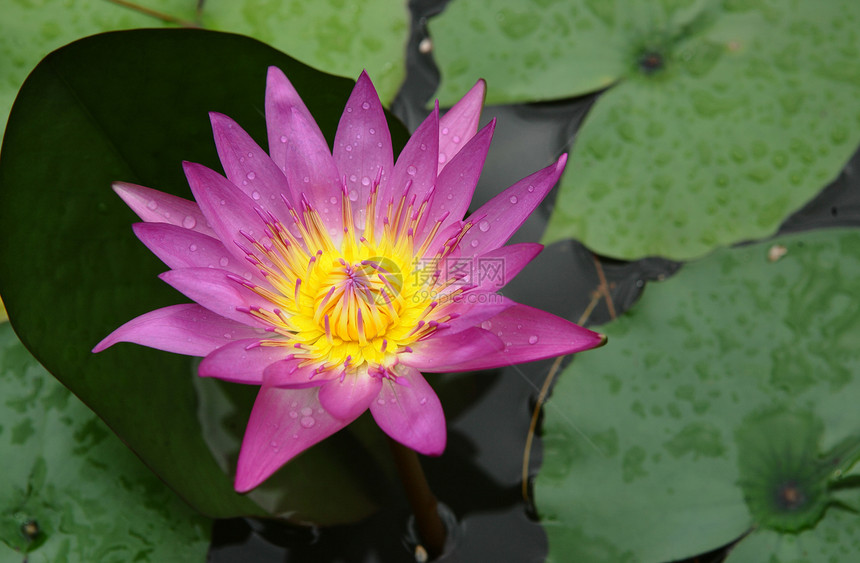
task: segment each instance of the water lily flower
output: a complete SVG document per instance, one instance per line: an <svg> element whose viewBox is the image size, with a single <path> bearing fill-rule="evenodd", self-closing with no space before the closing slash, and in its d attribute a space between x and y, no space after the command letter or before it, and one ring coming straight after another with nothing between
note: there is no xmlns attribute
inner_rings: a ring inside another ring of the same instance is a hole
<svg viewBox="0 0 860 563"><path fill-rule="evenodd" d="M361 74L345 107L331 151L316 123L286 76L274 66L268 73L265 102L269 155L228 116L210 113L216 148L227 177L194 162L183 165L195 202L129 183L115 183L114 189L144 222L132 226L137 237L170 268L160 278L196 303L170 306L142 315L121 326L95 347L95 353L122 341L203 358L198 375L260 386L240 451L234 488L241 492L251 490L298 453L343 428L369 408L376 422L391 438L425 455L440 455L446 444L446 425L440 401L420 372L449 372L492 368L585 350L602 344L602 336L558 317L512 301L497 292L540 252L541 244L505 244L557 181L567 156L511 186L464 219L487 153L496 122L477 130L485 89L482 80L441 118L438 105L414 133L395 162L389 130L378 96L367 74Z"/></svg>

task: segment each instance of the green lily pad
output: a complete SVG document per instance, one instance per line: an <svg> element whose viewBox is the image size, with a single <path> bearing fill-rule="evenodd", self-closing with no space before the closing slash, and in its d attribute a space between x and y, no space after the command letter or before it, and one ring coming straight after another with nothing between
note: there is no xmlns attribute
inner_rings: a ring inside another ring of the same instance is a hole
<svg viewBox="0 0 860 563"><path fill-rule="evenodd" d="M409 16L405 3L395 9L385 0L350 3L334 0L319 0L315 2L243 0L224 2L205 2L199 19L196 9L198 2L194 0L140 0L134 4L175 19L170 21L104 0L42 0L38 2L4 2L0 24L0 57L6 64L0 65L0 128L5 126L7 115L20 85L39 60L53 50L82 37L106 31L181 25L199 25L211 30L241 33L265 42L323 71L355 78L364 68L369 72L383 100L392 100L405 75L403 52L407 40Z"/></svg>
<svg viewBox="0 0 860 563"><path fill-rule="evenodd" d="M860 494L850 470L860 455L860 412L855 405L860 392L860 308L856 286L860 277L860 230L830 230L785 237L770 243L719 251L705 259L687 265L668 281L650 285L640 301L624 316L601 328L611 342L600 354L579 356L559 379L545 415L545 460L535 486L536 504L549 537L551 561L659 562L681 559L725 545L751 530L733 554L731 561L833 561L845 549L857 553L860 521L855 511ZM767 258L772 244L784 245L786 254L774 262Z"/></svg>
<svg viewBox="0 0 860 563"><path fill-rule="evenodd" d="M220 429L228 422L242 431L253 401L254 389L230 390L234 405L229 422L220 419L225 410L211 407L194 386L195 372L192 359L123 343L95 356L89 350L116 327L143 312L186 300L155 277L166 268L134 236L130 226L137 219L109 187L113 180L129 181L191 198L180 164L185 158L220 170L206 112L219 111L234 117L256 139L265 139L263 104L267 67L274 64L286 72L330 140L354 82L320 73L261 43L245 37L198 30L139 30L99 35L76 42L49 55L26 80L11 114L0 158L0 286L10 320L23 341L45 367L96 412L168 485L204 514L216 517L266 513L257 504L233 491L231 476L219 467L220 455L204 437L204 429ZM286 466L284 476L293 476L286 501L266 504L274 512L321 524L359 519L374 510L380 486L367 476L378 475L376 463L356 454L347 464L341 457L363 439L344 431ZM407 134L402 126L392 121L392 136L400 148Z"/></svg>
<svg viewBox="0 0 860 563"><path fill-rule="evenodd" d="M442 95L447 101L478 75L488 79L489 102L535 101L577 95L612 85L597 101L579 131L544 242L574 237L599 254L628 260L654 254L680 260L702 256L716 247L772 235L787 215L800 207L836 176L860 143L860 72L856 63L860 55L860 4L849 0L773 2L736 0L718 2L633 0L608 2L535 0L531 2L453 2L432 28L442 71Z"/></svg>
<svg viewBox="0 0 860 563"><path fill-rule="evenodd" d="M8 322L0 326L0 454L3 461L3 485L0 489L0 561L20 561L43 562L51 561L204 561L208 549L211 521L197 515L140 462L93 413L44 370L19 342Z"/></svg>

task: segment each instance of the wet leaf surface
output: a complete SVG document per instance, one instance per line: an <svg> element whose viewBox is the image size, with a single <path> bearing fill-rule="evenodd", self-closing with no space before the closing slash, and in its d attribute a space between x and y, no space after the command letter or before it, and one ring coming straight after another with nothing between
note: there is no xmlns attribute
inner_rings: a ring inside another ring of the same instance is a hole
<svg viewBox="0 0 860 563"><path fill-rule="evenodd" d="M760 527L739 543L759 546L772 532L808 530L797 536L782 532L783 542L773 553L780 561L793 561L783 549L796 540L801 547L809 533L817 546L809 561L827 561L857 540L859 521L834 503L829 490L838 479L827 452L857 442L860 419L851 404L860 392L858 340L860 336L856 284L860 274L860 230L827 230L777 238L773 242L720 251L702 260L685 265L672 279L649 287L642 300L624 316L603 327L612 344L597 354L582 354L560 378L546 412L544 465L536 484L536 504L550 539L550 560L615 561L666 561L689 556L735 539L752 527ZM769 251L777 244L787 251L775 261ZM826 540L835 533L846 541Z"/></svg>
<svg viewBox="0 0 860 563"><path fill-rule="evenodd" d="M198 515L151 473L92 412L40 366L19 341L8 323L1 323L0 331L0 457L3 461L3 484L0 488L0 560L12 562L83 561L131 561L154 562L181 560L202 560L209 545L211 521Z"/></svg>

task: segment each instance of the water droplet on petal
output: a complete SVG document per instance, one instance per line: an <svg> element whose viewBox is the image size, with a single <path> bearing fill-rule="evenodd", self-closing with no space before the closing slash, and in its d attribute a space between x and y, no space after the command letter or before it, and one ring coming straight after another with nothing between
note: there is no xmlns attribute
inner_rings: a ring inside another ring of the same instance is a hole
<svg viewBox="0 0 860 563"><path fill-rule="evenodd" d="M352 151L352 145L346 145L345 150L348 152Z"/></svg>
<svg viewBox="0 0 860 563"><path fill-rule="evenodd" d="M309 183L310 181L310 180L309 176L304 176L303 178L303 182L305 183Z"/></svg>
<svg viewBox="0 0 860 563"><path fill-rule="evenodd" d="M490 227L490 223L488 221L484 220L479 223L478 227L481 232L486 232L488 231Z"/></svg>
<svg viewBox="0 0 860 563"><path fill-rule="evenodd" d="M471 247L476 248L479 244L478 240L472 240L470 244Z"/></svg>
<svg viewBox="0 0 860 563"><path fill-rule="evenodd" d="M536 188L532 185L529 185L527 189L527 190L529 193L533 193L535 189Z"/></svg>
<svg viewBox="0 0 860 563"><path fill-rule="evenodd" d="M298 418L298 413L295 411L290 411L289 416L294 419Z"/></svg>
<svg viewBox="0 0 860 563"><path fill-rule="evenodd" d="M188 229L193 229L196 225L197 222L195 218L191 216L186 216L183 221L182 226Z"/></svg>
<svg viewBox="0 0 860 563"><path fill-rule="evenodd" d="M407 174L411 176L414 176L417 172L417 170L415 166L409 165L406 170Z"/></svg>
<svg viewBox="0 0 860 563"><path fill-rule="evenodd" d="M375 130L374 128L370 128L369 131L370 134L375 134Z"/></svg>
<svg viewBox="0 0 860 563"><path fill-rule="evenodd" d="M438 162L441 163L445 163L447 159L447 157L445 153L439 153Z"/></svg>
<svg viewBox="0 0 860 563"><path fill-rule="evenodd" d="M260 196L259 192L255 191L253 191L251 195L254 200L259 200L261 196Z"/></svg>
<svg viewBox="0 0 860 563"><path fill-rule="evenodd" d="M385 403L385 399L381 398L380 397L377 401L377 404L382 405L386 404Z"/></svg>
<svg viewBox="0 0 860 563"><path fill-rule="evenodd" d="M461 139L460 137L455 135L455 136L452 137L452 141L455 143L460 143Z"/></svg>
<svg viewBox="0 0 860 563"><path fill-rule="evenodd" d="M369 177L366 176L362 178L361 182L363 186L369 186L371 181Z"/></svg>
<svg viewBox="0 0 860 563"><path fill-rule="evenodd" d="M420 405L425 405L427 403L427 399L426 397L422 397L419 402Z"/></svg>
<svg viewBox="0 0 860 563"><path fill-rule="evenodd" d="M368 110L370 107L370 103L368 102L364 102L362 103L362 107L364 110Z"/></svg>
<svg viewBox="0 0 860 563"><path fill-rule="evenodd" d="M225 199L221 199L220 201L220 205L226 205L226 201Z"/></svg>
<svg viewBox="0 0 860 563"><path fill-rule="evenodd" d="M354 175L350 175L349 180L352 182L356 182L357 180L357 176L353 174Z"/></svg>
<svg viewBox="0 0 860 563"><path fill-rule="evenodd" d="M450 193L447 196L448 201L453 199L453 195L454 194Z"/></svg>
<svg viewBox="0 0 860 563"><path fill-rule="evenodd" d="M427 149L427 148L426 144L422 143L419 148L422 150L422 151Z"/></svg>
<svg viewBox="0 0 860 563"><path fill-rule="evenodd" d="M307 416L301 418L300 423L303 428L310 428L314 426L316 421L313 417Z"/></svg>
<svg viewBox="0 0 860 563"><path fill-rule="evenodd" d="M223 267L225 267L229 264L229 260L227 257L223 257L219 260L219 264Z"/></svg>
<svg viewBox="0 0 860 563"><path fill-rule="evenodd" d="M441 131L442 136L443 135L447 135L449 133L449 129L447 127L443 127Z"/></svg>
<svg viewBox="0 0 860 563"><path fill-rule="evenodd" d="M313 413L313 409L309 407L304 407L306 408L301 409L301 414L306 417L312 415Z"/></svg>
<svg viewBox="0 0 860 563"><path fill-rule="evenodd" d="M348 192L348 196L351 202L352 201L353 202L357 201L358 197L358 191L354 189L353 189Z"/></svg>
<svg viewBox="0 0 860 563"><path fill-rule="evenodd" d="M233 337L232 336L231 333L224 333L224 335L223 335L225 339L229 339Z"/></svg>
<svg viewBox="0 0 860 563"><path fill-rule="evenodd" d="M286 143L288 139L287 136L283 135L281 136L280 137L280 142L285 143Z"/></svg>
<svg viewBox="0 0 860 563"><path fill-rule="evenodd" d="M198 248L196 244L192 244L189 246L189 250L192 252L195 252Z"/></svg>
<svg viewBox="0 0 860 563"><path fill-rule="evenodd" d="M148 209L153 210L154 210L158 207L158 203L154 200L150 200L147 205Z"/></svg>
<svg viewBox="0 0 860 563"><path fill-rule="evenodd" d="M516 196L512 195L513 196L510 196L509 200L511 204L515 204L518 202L518 198Z"/></svg>
<svg viewBox="0 0 860 563"><path fill-rule="evenodd" d="M337 203L337 198L333 196L329 199L330 204L334 205L335 204Z"/></svg>
<svg viewBox="0 0 860 563"><path fill-rule="evenodd" d="M253 171L249 171L246 176L248 180L254 180L256 176L256 175Z"/></svg>
<svg viewBox="0 0 860 563"><path fill-rule="evenodd" d="M528 338L528 340L529 344L533 344L532 345L537 343L539 339L539 337L535 335L533 335Z"/></svg>

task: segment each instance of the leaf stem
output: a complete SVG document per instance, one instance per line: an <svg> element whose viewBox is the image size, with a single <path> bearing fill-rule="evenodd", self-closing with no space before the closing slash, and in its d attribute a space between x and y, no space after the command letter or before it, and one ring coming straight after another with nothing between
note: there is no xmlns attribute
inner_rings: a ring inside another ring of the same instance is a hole
<svg viewBox="0 0 860 563"><path fill-rule="evenodd" d="M414 515L418 534L431 559L435 559L443 553L446 537L446 529L438 511L438 502L430 489L416 452L389 437L389 443L400 478L403 483L408 500Z"/></svg>

